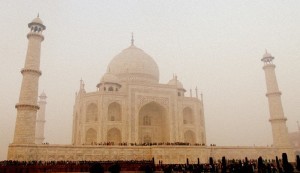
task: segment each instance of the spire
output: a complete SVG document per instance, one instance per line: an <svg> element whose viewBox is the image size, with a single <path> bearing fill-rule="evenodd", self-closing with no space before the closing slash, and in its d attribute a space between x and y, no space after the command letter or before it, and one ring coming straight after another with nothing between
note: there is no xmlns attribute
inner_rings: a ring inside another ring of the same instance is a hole
<svg viewBox="0 0 300 173"><path fill-rule="evenodd" d="M38 11L37 17L39 18L39 13Z"/></svg>
<svg viewBox="0 0 300 173"><path fill-rule="evenodd" d="M40 95L40 97L39 95L40 100L45 100L47 97L44 91L43 89L43 91Z"/></svg>
<svg viewBox="0 0 300 173"><path fill-rule="evenodd" d="M134 36L132 31L131 36L131 46L134 46Z"/></svg>
<svg viewBox="0 0 300 173"><path fill-rule="evenodd" d="M203 104L203 93L201 91L201 95L200 93L201 97L201 100Z"/></svg>
<svg viewBox="0 0 300 173"><path fill-rule="evenodd" d="M83 90L84 88L84 83L81 77L80 84L80 90Z"/></svg>
<svg viewBox="0 0 300 173"><path fill-rule="evenodd" d="M197 85L195 89L196 97L197 99L198 97L198 90Z"/></svg>

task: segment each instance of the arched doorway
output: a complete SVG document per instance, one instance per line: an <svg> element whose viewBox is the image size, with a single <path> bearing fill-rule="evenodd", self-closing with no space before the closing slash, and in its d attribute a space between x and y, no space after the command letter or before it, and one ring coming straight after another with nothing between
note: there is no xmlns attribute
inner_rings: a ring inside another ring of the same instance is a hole
<svg viewBox="0 0 300 173"><path fill-rule="evenodd" d="M183 109L183 124L193 124L194 120L193 116L193 112L191 108L189 107L187 107Z"/></svg>
<svg viewBox="0 0 300 173"><path fill-rule="evenodd" d="M108 107L108 120L111 121L121 121L121 116L122 112L121 109L121 105L115 102L113 103L111 103Z"/></svg>
<svg viewBox="0 0 300 173"><path fill-rule="evenodd" d="M86 138L85 143L88 144L92 144L93 142L97 142L97 133L94 129L90 128L86 133Z"/></svg>
<svg viewBox="0 0 300 173"><path fill-rule="evenodd" d="M169 142L170 140L169 123L167 115L167 113L164 107L155 102L150 102L142 107L139 112L139 117L138 115L139 121L139 126L138 130L139 137L138 141L141 143L156 142Z"/></svg>
<svg viewBox="0 0 300 173"><path fill-rule="evenodd" d="M184 142L190 143L191 144L195 144L196 142L195 137L195 133L193 131L189 130L185 132L184 135Z"/></svg>
<svg viewBox="0 0 300 173"><path fill-rule="evenodd" d="M114 128L110 129L107 133L107 142L111 142L115 144L115 145L121 143L122 139L121 138L121 134L120 130L116 128Z"/></svg>
<svg viewBox="0 0 300 173"><path fill-rule="evenodd" d="M97 119L98 109L96 104L90 104L87 106L86 115L86 122L92 122L97 121Z"/></svg>

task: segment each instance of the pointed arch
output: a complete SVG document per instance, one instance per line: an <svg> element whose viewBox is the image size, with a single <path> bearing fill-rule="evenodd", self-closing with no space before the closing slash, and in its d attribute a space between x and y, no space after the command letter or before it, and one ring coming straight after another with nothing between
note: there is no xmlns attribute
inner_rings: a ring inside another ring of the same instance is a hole
<svg viewBox="0 0 300 173"><path fill-rule="evenodd" d="M143 143L143 142L151 140L151 142L169 142L170 138L169 123L166 109L158 103L153 101L148 103L141 107L138 117L139 125L138 133L139 139L138 141ZM147 134L156 134L152 136L152 137Z"/></svg>
<svg viewBox="0 0 300 173"><path fill-rule="evenodd" d="M148 134L144 136L143 139L143 143L152 143L152 137L151 139L150 134L149 136Z"/></svg>
<svg viewBox="0 0 300 173"><path fill-rule="evenodd" d="M183 110L183 124L193 124L194 120L194 117L192 109L189 107L185 107Z"/></svg>
<svg viewBox="0 0 300 173"><path fill-rule="evenodd" d="M184 142L186 142L191 144L195 144L196 143L195 134L193 131L189 130L187 130L184 134Z"/></svg>
<svg viewBox="0 0 300 173"><path fill-rule="evenodd" d="M92 103L88 105L86 111L86 122L90 122L97 121L98 119L98 108L96 104Z"/></svg>
<svg viewBox="0 0 300 173"><path fill-rule="evenodd" d="M108 107L108 121L121 121L121 113L122 115L121 105L118 103L115 102L111 103Z"/></svg>
<svg viewBox="0 0 300 173"><path fill-rule="evenodd" d="M122 142L121 132L120 130L116 128L114 128L110 129L107 133L107 142L113 142L114 144L118 144Z"/></svg>
<svg viewBox="0 0 300 173"><path fill-rule="evenodd" d="M91 128L87 130L86 133L86 138L85 143L88 144L92 144L93 142L97 142L97 134L96 130L95 130L92 128Z"/></svg>

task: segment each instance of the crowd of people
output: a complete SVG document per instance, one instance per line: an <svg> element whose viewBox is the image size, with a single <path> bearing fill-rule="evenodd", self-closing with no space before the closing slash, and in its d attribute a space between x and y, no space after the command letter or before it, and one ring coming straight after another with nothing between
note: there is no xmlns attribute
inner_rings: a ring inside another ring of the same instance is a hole
<svg viewBox="0 0 300 173"><path fill-rule="evenodd" d="M167 142L156 142L140 143L129 143L125 142L117 143L117 144L113 142L102 142L98 143L96 142L93 142L89 143L85 143L81 145L91 145L108 146L112 146L116 145L121 146L153 146L160 145L158 146L165 145L171 145L176 146L174 145L183 146L193 146L191 145L198 146L205 146L205 145L203 142L202 144L196 143L192 144L187 142L171 142L173 143Z"/></svg>
<svg viewBox="0 0 300 173"><path fill-rule="evenodd" d="M165 164L160 160L156 165L154 159L150 160L144 160L136 161L138 160L124 161L13 161L9 160L0 162L0 173L30 173L53 172L95 172L100 173L107 172L118 173L121 171L136 171L150 173L157 172L171 173L175 172L182 173L203 173L207 172L222 173L292 173L296 170L300 171L300 160L298 155L295 165L288 162L286 154L283 153L281 161L277 157L273 160L264 160L260 157L256 160L249 160L246 158L243 160L228 160L224 157L220 160L214 160L210 158L208 163L201 164L198 159L198 164L190 164L188 158L185 164Z"/></svg>
<svg viewBox="0 0 300 173"><path fill-rule="evenodd" d="M140 161L131 160L133 161L15 161L7 160L0 162L0 173L33 173L56 172L93 172L93 170L97 170L98 173L100 170L113 172L128 171L144 171L147 167L154 168L153 161L142 160Z"/></svg>

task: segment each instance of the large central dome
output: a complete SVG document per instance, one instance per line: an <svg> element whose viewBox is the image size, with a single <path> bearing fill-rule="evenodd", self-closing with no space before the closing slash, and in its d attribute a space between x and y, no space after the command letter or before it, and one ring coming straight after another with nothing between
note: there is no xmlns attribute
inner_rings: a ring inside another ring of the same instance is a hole
<svg viewBox="0 0 300 173"><path fill-rule="evenodd" d="M153 58L151 57L142 50L138 48L133 44L129 47L129 48L125 49L120 53L112 59L107 68L107 72L111 73L117 76L121 81L125 82L125 81L137 83L158 83L159 81L159 70L157 65Z"/></svg>

